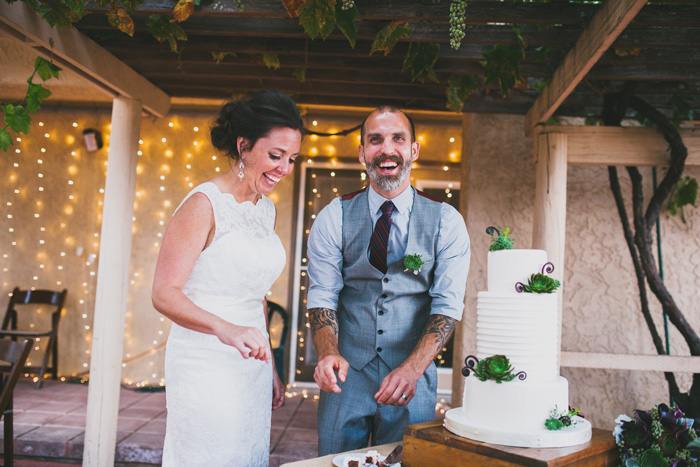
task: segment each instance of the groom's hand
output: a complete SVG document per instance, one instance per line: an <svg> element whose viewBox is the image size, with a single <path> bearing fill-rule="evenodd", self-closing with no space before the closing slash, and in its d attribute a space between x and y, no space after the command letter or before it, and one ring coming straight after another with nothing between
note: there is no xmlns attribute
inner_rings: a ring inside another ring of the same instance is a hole
<svg viewBox="0 0 700 467"><path fill-rule="evenodd" d="M379 404L399 406L405 406L411 401L415 394L417 382L421 375L416 375L415 372L403 366L399 366L384 378L378 391L374 397Z"/></svg>
<svg viewBox="0 0 700 467"><path fill-rule="evenodd" d="M349 366L348 362L340 355L334 354L322 358L318 363L314 373L314 379L322 391L340 393L341 389L338 384L338 380L343 383L346 378Z"/></svg>

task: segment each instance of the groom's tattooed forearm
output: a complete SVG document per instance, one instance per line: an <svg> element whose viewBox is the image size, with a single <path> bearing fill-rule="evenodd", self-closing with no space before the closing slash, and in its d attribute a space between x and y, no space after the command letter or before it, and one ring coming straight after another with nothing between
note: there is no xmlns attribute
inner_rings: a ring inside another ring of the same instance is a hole
<svg viewBox="0 0 700 467"><path fill-rule="evenodd" d="M435 315L431 315L421 338L429 334L433 334L436 347L436 350L440 350L448 339L454 327L455 319L442 315L437 314Z"/></svg>
<svg viewBox="0 0 700 467"><path fill-rule="evenodd" d="M312 334L316 335L318 331L325 327L330 326L336 336L338 333L338 325L336 315L336 311L328 308L312 308L308 310Z"/></svg>

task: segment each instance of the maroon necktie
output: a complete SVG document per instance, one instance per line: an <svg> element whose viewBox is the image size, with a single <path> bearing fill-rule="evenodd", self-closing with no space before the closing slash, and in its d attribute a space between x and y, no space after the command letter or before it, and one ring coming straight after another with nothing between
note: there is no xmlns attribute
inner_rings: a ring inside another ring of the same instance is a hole
<svg viewBox="0 0 700 467"><path fill-rule="evenodd" d="M387 251L389 234L392 223L391 215L395 207L391 201L386 201L381 205L382 214L377 221L370 241L370 253L369 258L370 264L380 271L385 274L387 270Z"/></svg>

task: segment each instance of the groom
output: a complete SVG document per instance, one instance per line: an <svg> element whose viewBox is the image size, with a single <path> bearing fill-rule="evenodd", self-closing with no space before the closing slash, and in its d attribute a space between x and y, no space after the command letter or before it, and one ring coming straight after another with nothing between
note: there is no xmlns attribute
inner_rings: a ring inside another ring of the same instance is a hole
<svg viewBox="0 0 700 467"><path fill-rule="evenodd" d="M313 377L321 389L318 417L319 456L366 447L371 436L373 446L402 440L403 426L434 419L438 376L432 359L441 351L457 320L461 319L470 254L469 239L463 218L455 209L416 190L410 184L410 169L419 154L420 144L416 142L414 124L406 114L392 106L382 106L370 113L362 125L359 158L365 165L370 181L370 187L334 200L320 212L311 229L308 245L310 283L307 306L311 329L319 360ZM421 259L410 270L403 264L407 255L416 260L419 254Z"/></svg>

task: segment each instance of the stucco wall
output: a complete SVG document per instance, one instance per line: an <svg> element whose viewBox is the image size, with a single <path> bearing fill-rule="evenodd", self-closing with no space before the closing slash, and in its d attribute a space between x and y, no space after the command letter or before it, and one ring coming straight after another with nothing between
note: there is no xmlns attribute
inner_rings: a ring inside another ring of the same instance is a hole
<svg viewBox="0 0 700 467"><path fill-rule="evenodd" d="M639 311L638 291L631 261L608 182L607 167L568 167L568 179L562 346L563 351L602 352L629 354L656 354L648 330ZM486 253L490 241L484 229L490 225L510 226L517 248L531 248L535 178L535 166L532 159L532 140L523 136L523 119L516 116L476 115L472 117L470 135L468 225L472 241L472 265L468 282L467 313L464 341L467 353L475 351L476 293L486 289ZM615 416L668 400L668 391L662 374L650 368L648 372L562 368L562 373L570 382L570 404L580 409L597 427L612 428ZM700 297L700 240L697 235L700 213L692 208L686 211L687 224L663 214L661 220L663 258L666 284L688 319L698 331L700 327L700 312L695 305ZM670 335L672 354L689 355L681 336L672 328ZM652 297L652 310L659 328L663 333L660 307ZM630 199L629 182L623 168L620 175L626 199ZM647 197L651 189L651 168L643 171ZM681 377L683 389L689 386L689 374ZM688 169L687 174L699 177L700 169Z"/></svg>

